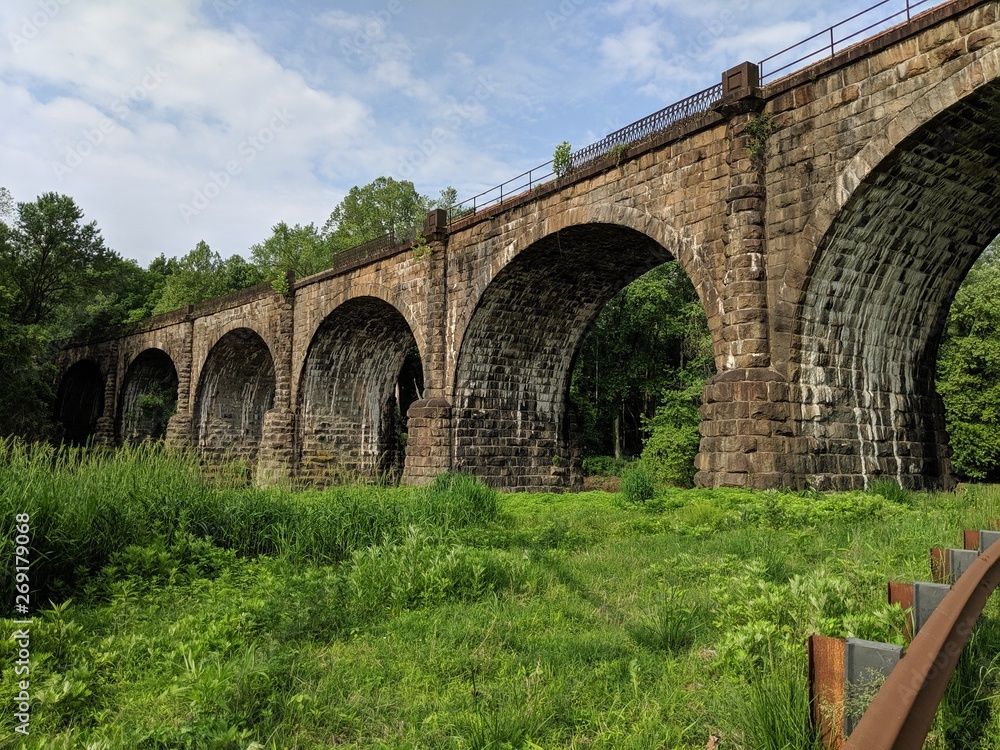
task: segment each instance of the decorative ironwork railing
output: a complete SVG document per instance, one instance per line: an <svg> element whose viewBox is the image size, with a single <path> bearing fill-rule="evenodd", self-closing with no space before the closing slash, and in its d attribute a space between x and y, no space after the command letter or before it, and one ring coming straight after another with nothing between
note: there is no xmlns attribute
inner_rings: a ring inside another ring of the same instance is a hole
<svg viewBox="0 0 1000 750"><path fill-rule="evenodd" d="M617 146L625 146L635 143L664 130L689 117L709 111L722 97L722 84L720 83L666 107L661 110L633 123L570 155L570 169L576 169L608 154ZM556 176L553 170L553 159L509 180L461 202L449 209L449 223L499 203L547 181Z"/></svg>
<svg viewBox="0 0 1000 750"><path fill-rule="evenodd" d="M389 233L372 239L338 253L334 256L330 267L319 273L324 274L330 271L337 271L362 265L379 256L410 245L417 237L420 228L413 226L399 234ZM300 283L311 277L299 280Z"/></svg>
<svg viewBox="0 0 1000 750"><path fill-rule="evenodd" d="M834 55L845 48L898 23L903 17L908 23L918 9L934 0L883 0L793 45L762 60L759 64L761 84L780 73L792 72L792 68L796 69ZM871 13L887 5L898 7L892 13L875 18ZM938 2L931 7L947 4ZM784 61L784 57L795 58Z"/></svg>
<svg viewBox="0 0 1000 750"><path fill-rule="evenodd" d="M722 99L723 87L720 83L666 107L657 112L631 124L576 152L571 155L571 167L576 168L606 155L617 146L625 146L635 143L664 130L685 119L708 111Z"/></svg>

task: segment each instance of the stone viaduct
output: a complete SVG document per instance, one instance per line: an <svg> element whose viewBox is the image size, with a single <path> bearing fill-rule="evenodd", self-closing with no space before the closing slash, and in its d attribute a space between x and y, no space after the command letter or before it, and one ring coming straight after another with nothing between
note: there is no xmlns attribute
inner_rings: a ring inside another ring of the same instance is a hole
<svg viewBox="0 0 1000 750"><path fill-rule="evenodd" d="M369 473L398 468L405 483L421 483L446 470L469 471L504 489L567 488L582 483L576 421L568 400L569 375L585 333L609 298L635 278L666 260L677 259L693 282L708 315L718 373L704 390L697 482L702 486L858 488L880 475L910 487L946 487L952 478L942 405L933 383L936 352L951 300L975 258L1000 231L1000 2L954 0L796 73L760 87L755 66L746 63L726 73L716 98L701 112L491 207L449 223L443 212L431 212L423 231L427 245L371 243L341 256L333 269L291 283L287 294L257 287L63 348L57 412L71 440L128 441L162 430L140 407L152 389L176 394L176 410L165 427L168 442L193 444L210 460L226 455L245 458L263 483L299 478L320 483L341 471Z"/></svg>

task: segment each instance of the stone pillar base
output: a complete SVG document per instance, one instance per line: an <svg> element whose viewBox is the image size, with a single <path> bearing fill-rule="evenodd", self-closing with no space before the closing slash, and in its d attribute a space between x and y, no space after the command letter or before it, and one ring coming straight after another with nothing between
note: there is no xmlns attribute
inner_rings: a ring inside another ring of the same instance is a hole
<svg viewBox="0 0 1000 750"><path fill-rule="evenodd" d="M416 400L408 409L406 456L401 483L405 485L417 486L431 483L435 477L452 469L451 438L452 406L445 398Z"/></svg>
<svg viewBox="0 0 1000 750"><path fill-rule="evenodd" d="M188 449L193 447L194 442L192 430L192 417L188 414L183 414L179 412L175 412L168 420L164 437L164 442L167 447L171 449Z"/></svg>
<svg viewBox="0 0 1000 750"><path fill-rule="evenodd" d="M93 444L96 446L107 447L111 447L115 445L116 441L114 420L111 417L103 416L97 420L93 437Z"/></svg>
<svg viewBox="0 0 1000 750"><path fill-rule="evenodd" d="M695 482L698 487L741 487L757 489L786 488L805 489L805 478L799 471L792 450L794 430L789 401L789 386L781 375L768 368L733 369L710 379L706 385L701 413L702 418L700 451L697 457Z"/></svg>
<svg viewBox="0 0 1000 750"><path fill-rule="evenodd" d="M295 451L294 447L295 429L295 420L292 412L272 409L264 413L260 445L258 455L255 483L262 487L291 485L295 472Z"/></svg>

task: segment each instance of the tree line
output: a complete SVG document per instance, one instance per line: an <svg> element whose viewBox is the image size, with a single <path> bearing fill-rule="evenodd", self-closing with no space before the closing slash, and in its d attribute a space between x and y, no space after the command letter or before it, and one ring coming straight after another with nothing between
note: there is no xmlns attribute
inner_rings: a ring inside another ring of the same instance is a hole
<svg viewBox="0 0 1000 750"><path fill-rule="evenodd" d="M456 191L448 187L436 200L418 193L412 183L382 176L368 185L352 188L322 226L276 223L269 237L249 248L249 260L238 253L225 258L202 241L181 257L158 256L144 268L107 247L95 222L87 222L72 197L49 192L30 202L15 203L9 192L0 187L0 379L0 435L19 435L29 439L58 439L58 431L52 421L54 341L70 336L86 336L116 324L126 324L264 282L280 287L289 271L299 279L330 267L339 252L388 233L400 238L433 208L455 209ZM689 485L694 476L693 459L698 447L699 408L704 381L714 373L711 342L704 311L688 278L676 262L657 267L622 290L603 310L581 346L572 376L570 397L582 427L584 456L642 457L660 481ZM944 399L955 468L967 479L1000 479L1000 243L994 242L975 263L954 301L940 348L937 387Z"/></svg>

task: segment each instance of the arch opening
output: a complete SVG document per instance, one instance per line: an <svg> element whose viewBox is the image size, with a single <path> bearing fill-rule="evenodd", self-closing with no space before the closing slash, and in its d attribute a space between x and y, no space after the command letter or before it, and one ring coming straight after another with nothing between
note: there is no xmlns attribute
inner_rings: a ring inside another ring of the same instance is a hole
<svg viewBox="0 0 1000 750"><path fill-rule="evenodd" d="M195 403L196 439L204 461L212 466L231 460L245 460L251 465L256 462L262 435L265 413L273 407L276 383L273 359L267 344L255 331L240 327L224 335L209 352L199 381Z"/></svg>
<svg viewBox="0 0 1000 750"><path fill-rule="evenodd" d="M173 362L167 353L156 348L143 351L131 363L125 376L120 399L117 431L119 443L137 444L147 440L161 440L166 434L167 422L176 409L178 394L178 376Z"/></svg>
<svg viewBox="0 0 1000 750"><path fill-rule="evenodd" d="M1000 83L982 88L936 117L905 140L859 185L824 238L807 282L798 328L797 351L793 353L802 404L799 429L808 449L811 480L818 488L865 488L874 477L891 477L904 486L916 488L949 487L952 481L943 406L935 387L936 358L951 302L976 258L1000 231L1000 180L1000 152L994 135L1000 131Z"/></svg>
<svg viewBox="0 0 1000 750"><path fill-rule="evenodd" d="M582 486L581 447L581 421L570 399L570 377L584 338L604 306L625 286L653 268L674 258L662 245L641 232L619 225L592 223L568 227L539 240L514 258L496 277L482 295L465 332L457 362L453 403L453 452L455 469L478 475L496 487L512 490L577 488Z"/></svg>
<svg viewBox="0 0 1000 750"><path fill-rule="evenodd" d="M83 360L71 366L63 376L57 394L55 415L57 423L63 426L63 441L74 445L84 445L95 436L99 419L103 415L105 381L99 366L93 360Z"/></svg>
<svg viewBox="0 0 1000 750"><path fill-rule="evenodd" d="M374 297L360 297L341 304L320 324L310 344L300 377L298 420L299 473L301 477L312 483L322 485L346 476L399 481L405 462L407 410L412 403L420 398L423 390L423 366L412 330L403 315L389 303Z"/></svg>

